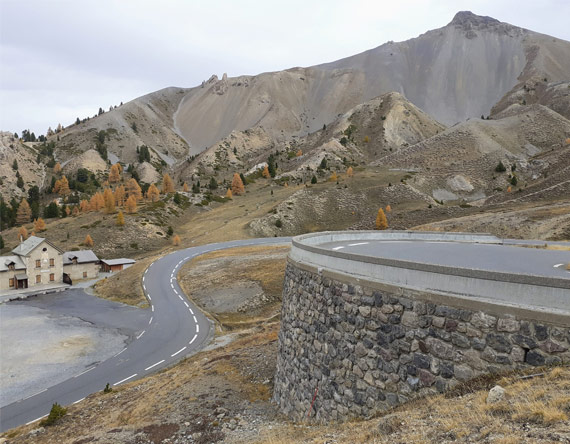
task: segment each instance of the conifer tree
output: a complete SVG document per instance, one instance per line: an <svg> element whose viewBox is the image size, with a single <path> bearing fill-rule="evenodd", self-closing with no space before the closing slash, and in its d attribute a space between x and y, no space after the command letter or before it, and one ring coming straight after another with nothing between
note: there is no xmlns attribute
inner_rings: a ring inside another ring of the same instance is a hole
<svg viewBox="0 0 570 444"><path fill-rule="evenodd" d="M134 196L137 201L142 199L142 191L136 179L132 178L127 182L126 191L128 197L133 196Z"/></svg>
<svg viewBox="0 0 570 444"><path fill-rule="evenodd" d="M269 170L267 165L266 164L263 170L262 175L265 178L270 178L270 175Z"/></svg>
<svg viewBox="0 0 570 444"><path fill-rule="evenodd" d="M232 192L232 190L228 188L225 196L226 198L231 199L233 197Z"/></svg>
<svg viewBox="0 0 570 444"><path fill-rule="evenodd" d="M72 212L72 216L75 217L79 215L80 211L79 212L79 208L76 204L73 208Z"/></svg>
<svg viewBox="0 0 570 444"><path fill-rule="evenodd" d="M333 172L329 178L329 181L334 182L336 182L338 179L336 172Z"/></svg>
<svg viewBox="0 0 570 444"><path fill-rule="evenodd" d="M121 179L120 174L120 164L116 163L111 167L108 179L109 183L114 184L120 182Z"/></svg>
<svg viewBox="0 0 570 444"><path fill-rule="evenodd" d="M111 214L115 212L115 201L113 193L111 189L110 188L106 188L103 195L104 201L105 211L107 214Z"/></svg>
<svg viewBox="0 0 570 444"><path fill-rule="evenodd" d="M116 188L114 194L116 206L123 206L125 202L126 195L124 186L122 185L121 185Z"/></svg>
<svg viewBox="0 0 570 444"><path fill-rule="evenodd" d="M117 220L116 222L117 226L124 226L125 222L124 216L122 211L119 211L118 215L117 216Z"/></svg>
<svg viewBox="0 0 570 444"><path fill-rule="evenodd" d="M233 195L240 195L244 193L245 189L244 185L240 176L238 173L234 173L233 179L232 181L231 190Z"/></svg>
<svg viewBox="0 0 570 444"><path fill-rule="evenodd" d="M90 210L90 206L88 201L84 199L83 199L80 201L79 208L82 213L84 213Z"/></svg>
<svg viewBox="0 0 570 444"><path fill-rule="evenodd" d="M179 246L181 242L181 240L179 236L178 235L174 235L172 239L172 244L175 246Z"/></svg>
<svg viewBox="0 0 570 444"><path fill-rule="evenodd" d="M299 157L303 155L303 153L301 149L299 149L296 154L296 157Z"/></svg>
<svg viewBox="0 0 570 444"><path fill-rule="evenodd" d="M127 200L125 206L127 213L131 214L136 212L137 210L137 200L134 195L131 195Z"/></svg>
<svg viewBox="0 0 570 444"><path fill-rule="evenodd" d="M353 175L353 169L354 168L350 167L348 168L346 173L348 177L352 177Z"/></svg>
<svg viewBox="0 0 570 444"><path fill-rule="evenodd" d="M385 208L386 212L386 213L390 213L391 211L391 206L388 204L388 206L387 204Z"/></svg>
<svg viewBox="0 0 570 444"><path fill-rule="evenodd" d="M167 172L163 177L162 190L162 194L166 194L174 192L174 184L171 178Z"/></svg>
<svg viewBox="0 0 570 444"><path fill-rule="evenodd" d="M57 162L53 168L53 170L54 174L59 175L61 173L62 169L62 168L59 162Z"/></svg>
<svg viewBox="0 0 570 444"><path fill-rule="evenodd" d="M183 187L183 191L187 193L190 191L188 184L185 182L184 181Z"/></svg>
<svg viewBox="0 0 570 444"><path fill-rule="evenodd" d="M46 226L45 221L41 218L37 218L34 222L34 230L39 233L46 230Z"/></svg>
<svg viewBox="0 0 570 444"><path fill-rule="evenodd" d="M159 200L160 196L160 193L157 187L153 184L151 184L147 191L146 195L147 199L151 201L151 202L155 202Z"/></svg>
<svg viewBox="0 0 570 444"><path fill-rule="evenodd" d="M103 208L105 204L103 196L99 191L92 196L90 200L89 207L91 211L98 211L102 208Z"/></svg>
<svg viewBox="0 0 570 444"><path fill-rule="evenodd" d="M83 244L88 247L93 247L94 243L94 242L90 235L88 234L87 234L84 240Z"/></svg>
<svg viewBox="0 0 570 444"><path fill-rule="evenodd" d="M23 226L21 226L18 231L18 237L19 241L21 239L26 240L28 237L28 233L27 229Z"/></svg>
<svg viewBox="0 0 570 444"><path fill-rule="evenodd" d="M384 230L388 228L388 224L387 219L383 210L381 207L378 211L376 221L376 229L380 230Z"/></svg>
<svg viewBox="0 0 570 444"><path fill-rule="evenodd" d="M16 224L18 225L22 225L26 223L30 222L31 216L32 214L31 209L26 199L24 198L23 198L20 203L16 214Z"/></svg>

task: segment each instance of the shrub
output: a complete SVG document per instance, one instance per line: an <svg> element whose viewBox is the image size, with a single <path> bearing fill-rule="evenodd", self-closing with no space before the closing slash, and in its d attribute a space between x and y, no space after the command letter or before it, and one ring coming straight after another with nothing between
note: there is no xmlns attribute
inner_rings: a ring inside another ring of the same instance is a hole
<svg viewBox="0 0 570 444"><path fill-rule="evenodd" d="M47 418L40 422L40 426L44 427L53 425L61 418L67 413L67 409L63 407L57 403L54 403Z"/></svg>
<svg viewBox="0 0 570 444"><path fill-rule="evenodd" d="M111 384L107 383L103 391L103 393L110 393L114 390L110 387L110 385Z"/></svg>
<svg viewBox="0 0 570 444"><path fill-rule="evenodd" d="M516 186L518 182L517 176L513 175L510 181L510 184L514 186Z"/></svg>
<svg viewBox="0 0 570 444"><path fill-rule="evenodd" d="M502 162L501 160L495 168L495 171L498 172L505 172L506 170L506 168Z"/></svg>
<svg viewBox="0 0 570 444"><path fill-rule="evenodd" d="M279 219L278 218L275 222L275 226L278 228L281 228L282 226L282 221Z"/></svg>
<svg viewBox="0 0 570 444"><path fill-rule="evenodd" d="M311 179L311 184L317 184L317 179L315 175L313 175Z"/></svg>

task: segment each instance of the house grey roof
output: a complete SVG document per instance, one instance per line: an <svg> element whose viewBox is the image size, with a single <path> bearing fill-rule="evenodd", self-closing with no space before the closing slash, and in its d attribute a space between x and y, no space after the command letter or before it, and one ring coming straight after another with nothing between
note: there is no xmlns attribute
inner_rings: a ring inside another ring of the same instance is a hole
<svg viewBox="0 0 570 444"><path fill-rule="evenodd" d="M59 252L62 253L60 249L44 238L39 237L35 236L30 236L27 240L21 243L15 248L11 251L15 254L21 256L27 256L37 247L44 241L54 248Z"/></svg>
<svg viewBox="0 0 570 444"><path fill-rule="evenodd" d="M15 269L17 270L22 269L26 269L26 267L24 263L20 257L16 255L13 255L9 256L0 256L0 272L4 271L8 271L8 267L10 263L14 263Z"/></svg>
<svg viewBox="0 0 570 444"><path fill-rule="evenodd" d="M18 280L23 280L28 279L28 276L24 273L20 274L16 274L15 277Z"/></svg>
<svg viewBox="0 0 570 444"><path fill-rule="evenodd" d="M128 264L132 264L136 262L135 260L126 258L121 258L117 259L113 259L103 260L100 261L110 266L113 265Z"/></svg>
<svg viewBox="0 0 570 444"><path fill-rule="evenodd" d="M78 251L74 251L64 252L63 257L63 264L66 265L72 264L73 258L77 259L77 263L81 264L82 263L87 263L98 262L99 260L98 258L92 250L80 250Z"/></svg>

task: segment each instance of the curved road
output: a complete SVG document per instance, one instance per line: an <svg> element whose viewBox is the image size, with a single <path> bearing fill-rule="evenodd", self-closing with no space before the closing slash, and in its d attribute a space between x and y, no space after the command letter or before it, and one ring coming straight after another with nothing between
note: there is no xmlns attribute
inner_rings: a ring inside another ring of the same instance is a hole
<svg viewBox="0 0 570 444"><path fill-rule="evenodd" d="M282 244L290 242L290 238L266 238L226 242L201 246L180 250L156 260L145 272L143 278L143 288L151 306L147 325L127 347L108 360L104 361L61 383L43 390L29 397L0 408L0 431L4 431L22 424L28 424L46 416L55 402L66 405L78 403L91 393L101 391L108 382L113 387L148 375L170 365L184 357L201 349L213 334L211 322L200 310L187 299L177 283L176 274L184 263L197 256L211 251L250 245Z"/></svg>

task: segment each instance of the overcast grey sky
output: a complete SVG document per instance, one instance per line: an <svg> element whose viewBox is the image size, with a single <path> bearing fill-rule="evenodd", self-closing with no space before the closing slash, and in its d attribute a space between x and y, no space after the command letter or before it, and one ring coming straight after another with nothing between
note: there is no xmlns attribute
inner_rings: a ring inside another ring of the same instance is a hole
<svg viewBox="0 0 570 444"><path fill-rule="evenodd" d="M213 74L233 76L285 69L295 66L309 66L342 58L379 46L389 40L400 41L415 37L428 30L445 26L458 10L466 10L570 41L570 0L544 0L531 2L526 0L380 0L322 1L300 0L275 1L267 0L215 1L167 0L0 0L0 129L19 133L27 127L39 135L60 123L67 125L80 118L94 115L100 106L106 108L168 86L193 87Z"/></svg>

